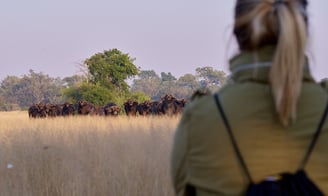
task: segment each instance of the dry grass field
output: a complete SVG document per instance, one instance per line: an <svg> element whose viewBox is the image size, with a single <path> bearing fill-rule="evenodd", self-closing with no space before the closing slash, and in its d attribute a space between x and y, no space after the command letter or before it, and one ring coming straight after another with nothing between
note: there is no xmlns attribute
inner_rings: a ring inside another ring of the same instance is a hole
<svg viewBox="0 0 328 196"><path fill-rule="evenodd" d="M131 196L148 196L146 195L157 196L173 195L169 172L169 157L173 133L180 117L170 118L166 117L128 118L124 116L115 118L94 116L79 116L66 118L62 117L50 119L29 119L26 112L0 112L0 196Z"/></svg>

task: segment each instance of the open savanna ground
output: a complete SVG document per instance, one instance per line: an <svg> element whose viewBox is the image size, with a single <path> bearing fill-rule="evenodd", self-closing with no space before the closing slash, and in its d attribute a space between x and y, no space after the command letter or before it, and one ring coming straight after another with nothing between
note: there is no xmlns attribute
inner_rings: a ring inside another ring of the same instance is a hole
<svg viewBox="0 0 328 196"><path fill-rule="evenodd" d="M29 119L26 112L0 112L0 195L5 196L55 196L59 195L66 196L121 196L138 195L142 196L153 195L160 196L173 195L169 172L169 159L173 134L180 117L143 117L129 118L124 116L119 117L82 116L39 119Z"/></svg>

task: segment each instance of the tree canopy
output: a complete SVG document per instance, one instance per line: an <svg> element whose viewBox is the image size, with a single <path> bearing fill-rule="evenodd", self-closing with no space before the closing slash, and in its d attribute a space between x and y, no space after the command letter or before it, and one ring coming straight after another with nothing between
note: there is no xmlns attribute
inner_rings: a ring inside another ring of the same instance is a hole
<svg viewBox="0 0 328 196"><path fill-rule="evenodd" d="M102 53L98 53L85 60L85 64L87 65L91 78L91 82L94 84L98 84L102 86L105 86L110 89L119 89L124 91L128 91L128 85L125 80L134 76L138 74L139 72L138 68L133 64L135 59L130 57L129 54L123 54L120 50L116 49L107 50Z"/></svg>
<svg viewBox="0 0 328 196"><path fill-rule="evenodd" d="M196 74L186 74L182 76L178 79L169 72L168 73L162 72L160 76L157 75L154 70L142 70L138 76L133 82L131 89L132 92L144 92L149 95L153 99L159 99L165 94L172 94L179 98L189 98L197 89L204 88L214 91L221 87L225 83L226 77L224 72L217 70L209 66L204 67L199 67L195 69Z"/></svg>
<svg viewBox="0 0 328 196"><path fill-rule="evenodd" d="M5 104L0 107L9 109L13 107L20 108L26 108L34 103L47 102L57 103L62 101L62 96L60 90L62 87L62 81L58 78L53 78L41 72L36 74L33 70L30 70L28 75L25 75L21 78L14 76L8 76L1 82L0 89L3 104Z"/></svg>
<svg viewBox="0 0 328 196"><path fill-rule="evenodd" d="M213 91L217 90L218 88L219 87L223 85L226 81L226 76L225 72L217 70L216 71L213 67L207 66L203 66L205 67L200 67L196 68L196 78L197 76L200 81L202 89L203 88L207 88Z"/></svg>

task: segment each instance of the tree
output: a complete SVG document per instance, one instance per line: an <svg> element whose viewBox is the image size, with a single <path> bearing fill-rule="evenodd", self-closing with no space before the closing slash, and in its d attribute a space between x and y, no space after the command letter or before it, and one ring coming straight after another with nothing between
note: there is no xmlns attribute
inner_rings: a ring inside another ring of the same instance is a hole
<svg viewBox="0 0 328 196"><path fill-rule="evenodd" d="M68 88L72 87L79 86L85 81L87 81L87 78L83 75L72 75L74 76L66 77L63 79L63 85Z"/></svg>
<svg viewBox="0 0 328 196"><path fill-rule="evenodd" d="M174 94L176 87L176 81L177 81L176 77L171 74L171 72L165 73L166 72L161 72L161 82L159 88L157 96L156 94L156 99L158 99L162 97L163 95L168 94Z"/></svg>
<svg viewBox="0 0 328 196"><path fill-rule="evenodd" d="M21 109L18 104L20 97L18 96L18 92L20 89L19 85L21 80L19 77L15 76L7 76L1 83L0 92L1 96L0 103L0 110L3 111L19 110Z"/></svg>
<svg viewBox="0 0 328 196"><path fill-rule="evenodd" d="M0 93L0 111L5 111L6 109L6 103L2 95L1 90Z"/></svg>
<svg viewBox="0 0 328 196"><path fill-rule="evenodd" d="M81 76L87 84L88 83L89 83L91 77L90 74L88 66L85 62L83 62L78 64L77 63L77 67L79 71L78 70L78 75L76 76Z"/></svg>
<svg viewBox="0 0 328 196"><path fill-rule="evenodd" d="M15 95L17 94L15 93L19 90L19 86L18 88L21 79L19 77L15 76L7 76L1 83L1 92L3 100L3 103L9 104L18 103L18 101L19 97Z"/></svg>
<svg viewBox="0 0 328 196"><path fill-rule="evenodd" d="M187 88L193 91L201 87L200 86L200 85L198 81L197 80L196 76L195 76L191 74L186 74L182 76L178 79L177 83L178 81L178 86L181 87Z"/></svg>
<svg viewBox="0 0 328 196"><path fill-rule="evenodd" d="M104 105L108 103L109 102L114 102L116 101L115 97L116 97L115 93L112 92L107 88L103 86L92 84L84 83L80 86L77 86L69 88L63 90L63 94L67 99L69 102L74 103L80 100L85 100L96 105Z"/></svg>
<svg viewBox="0 0 328 196"><path fill-rule="evenodd" d="M160 79L159 77L154 70L141 70L139 74L138 75L139 78L141 79L153 81L151 80L155 79Z"/></svg>
<svg viewBox="0 0 328 196"><path fill-rule="evenodd" d="M62 98L60 90L62 87L62 80L59 78L52 78L42 73L36 73L32 70L30 70L28 75L25 75L21 78L14 76L7 76L1 83L2 98L4 103L7 105L7 108L26 108L32 105L33 103L46 102L56 103L61 102Z"/></svg>
<svg viewBox="0 0 328 196"><path fill-rule="evenodd" d="M154 98L158 92L161 80L159 76L156 74L154 70L143 70L138 74L138 78L133 80L133 83L131 89L132 92L142 92L146 94L152 98Z"/></svg>
<svg viewBox="0 0 328 196"><path fill-rule="evenodd" d="M175 93L177 97L185 98L189 98L196 90L200 88L200 84L197 80L196 76L195 76L191 74L186 74L182 76L177 80L177 87L178 91L176 92Z"/></svg>
<svg viewBox="0 0 328 196"><path fill-rule="evenodd" d="M44 102L55 103L61 102L61 95L60 90L62 87L62 81L58 78L53 78L41 72L40 73L36 73L32 70L31 69L29 75L24 75L19 84L20 90L17 92L20 98L19 105L24 106L22 105L26 106L30 105L34 103Z"/></svg>
<svg viewBox="0 0 328 196"><path fill-rule="evenodd" d="M196 75L200 82L202 88L208 88L213 91L219 88L224 84L226 80L226 76L225 72L217 70L216 71L213 67L207 66L203 67L200 67L196 68Z"/></svg>
<svg viewBox="0 0 328 196"><path fill-rule="evenodd" d="M128 54L123 53L117 49L113 49L111 50L107 50L102 53L98 53L85 60L85 64L87 65L90 75L90 82L101 85L113 90L119 90L127 92L128 90L128 85L125 80L134 76L138 74L138 69L133 63L135 59L130 57Z"/></svg>
<svg viewBox="0 0 328 196"><path fill-rule="evenodd" d="M86 84L82 86L81 91L81 98L90 102L96 105L104 105L113 100L114 98L114 94L112 93L106 88L102 86L98 85L90 85Z"/></svg>
<svg viewBox="0 0 328 196"><path fill-rule="evenodd" d="M131 99L132 97L134 101L135 99L138 103L142 103L143 102L151 99L148 95L142 92L133 92L131 96Z"/></svg>
<svg viewBox="0 0 328 196"><path fill-rule="evenodd" d="M161 72L161 78L162 82L169 81L173 81L177 80L176 77L171 74L171 72L165 73L166 72Z"/></svg>

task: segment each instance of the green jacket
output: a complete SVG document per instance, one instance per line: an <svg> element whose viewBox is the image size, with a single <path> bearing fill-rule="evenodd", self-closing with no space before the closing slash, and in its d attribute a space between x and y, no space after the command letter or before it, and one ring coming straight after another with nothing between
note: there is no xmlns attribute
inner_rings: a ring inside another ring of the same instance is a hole
<svg viewBox="0 0 328 196"><path fill-rule="evenodd" d="M240 149L253 180L257 182L270 175L285 172L295 172L303 158L322 115L328 100L327 90L315 82L311 76L307 66L305 68L303 83L297 109L297 120L285 129L279 122L275 110L268 80L268 76L274 50L274 47L267 47L260 50L255 58L253 53L242 53L231 60L230 65L233 82L224 86L218 93L226 115L230 123ZM173 149L171 156L171 175L176 194L182 196L186 185L190 184L196 187L197 195L242 195L246 190L248 181L237 159L227 132L216 106L213 95L205 95L197 98L187 105L175 133ZM328 122L326 122L315 148L305 169L310 177L324 193L328 195Z"/></svg>

